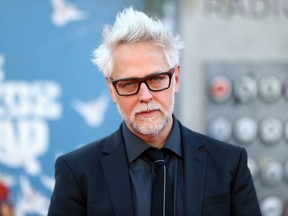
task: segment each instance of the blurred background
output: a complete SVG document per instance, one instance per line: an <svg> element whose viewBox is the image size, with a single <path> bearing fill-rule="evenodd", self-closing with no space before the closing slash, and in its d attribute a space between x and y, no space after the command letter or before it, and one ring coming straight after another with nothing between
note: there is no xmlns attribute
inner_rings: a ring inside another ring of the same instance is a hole
<svg viewBox="0 0 288 216"><path fill-rule="evenodd" d="M288 0L282 0L136 0L55 0L39 1L35 0L7 1L1 0L0 6L0 207L6 202L6 211L13 211L15 216L46 216L54 183L54 162L58 156L109 134L120 126L121 119L116 108L112 102L103 76L91 62L92 52L101 42L102 28L104 24L112 24L117 12L128 6L144 11L151 16L156 16L172 28L174 32L180 34L185 43L181 58L182 76L180 93L176 97L175 115L187 126L196 131L227 142L245 147L248 151L249 159L248 165L253 176L263 215L270 216L288 216L288 210L288 36Z"/></svg>

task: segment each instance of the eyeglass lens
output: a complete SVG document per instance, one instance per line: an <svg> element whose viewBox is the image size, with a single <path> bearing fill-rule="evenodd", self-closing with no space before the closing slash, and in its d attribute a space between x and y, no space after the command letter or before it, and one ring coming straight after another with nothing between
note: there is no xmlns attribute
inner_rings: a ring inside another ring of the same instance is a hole
<svg viewBox="0 0 288 216"><path fill-rule="evenodd" d="M160 91L166 89L170 87L170 82L172 74L170 70L169 72L156 74L154 75L150 75L146 77L143 78L127 79L120 80L114 81L114 85L119 95L129 95L138 93L141 83L143 83L144 82L151 91Z"/></svg>

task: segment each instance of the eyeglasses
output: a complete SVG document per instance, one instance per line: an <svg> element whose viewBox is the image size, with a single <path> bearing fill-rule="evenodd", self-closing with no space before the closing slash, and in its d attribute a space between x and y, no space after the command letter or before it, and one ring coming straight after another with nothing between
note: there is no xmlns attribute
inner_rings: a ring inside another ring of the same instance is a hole
<svg viewBox="0 0 288 216"><path fill-rule="evenodd" d="M170 71L154 74L149 75L142 78L133 78L135 77L130 78L126 78L122 79L114 80L110 77L110 81L115 88L117 93L121 96L128 96L136 94L139 92L141 84L145 83L149 90L155 92L164 90L169 88L171 84L171 79L174 73L175 69L174 67L169 70Z"/></svg>

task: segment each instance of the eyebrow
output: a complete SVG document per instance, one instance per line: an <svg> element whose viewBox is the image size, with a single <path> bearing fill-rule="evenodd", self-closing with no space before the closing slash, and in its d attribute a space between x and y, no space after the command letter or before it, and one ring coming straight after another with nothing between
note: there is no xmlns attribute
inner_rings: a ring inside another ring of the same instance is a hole
<svg viewBox="0 0 288 216"><path fill-rule="evenodd" d="M164 73L170 72L171 69L167 70L169 71L160 72L162 71L152 72L152 73L142 77L128 77L124 78L114 79L111 77L110 76L110 80L114 81L127 80L142 79L146 77L152 76Z"/></svg>

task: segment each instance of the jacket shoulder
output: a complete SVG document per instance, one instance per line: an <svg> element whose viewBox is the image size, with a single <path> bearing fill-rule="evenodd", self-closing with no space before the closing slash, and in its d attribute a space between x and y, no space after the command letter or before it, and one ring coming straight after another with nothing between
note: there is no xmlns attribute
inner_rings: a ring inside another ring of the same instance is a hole
<svg viewBox="0 0 288 216"><path fill-rule="evenodd" d="M218 152L223 151L227 153L230 152L238 152L238 153L244 150L244 151L246 150L242 147L238 146L231 143L225 142L212 138L207 135L196 132L182 125L181 126L182 140L183 138L185 143L186 141L184 140L188 140L188 144L200 149L204 151L213 151Z"/></svg>
<svg viewBox="0 0 288 216"><path fill-rule="evenodd" d="M70 162L74 161L76 162L85 161L89 162L97 160L99 160L108 154L109 152L114 150L119 145L123 143L123 141L121 129L118 129L118 130L107 136L101 139L92 142L80 147L60 156L60 158L62 158L66 161L70 161Z"/></svg>

